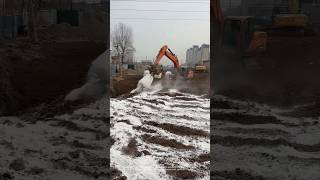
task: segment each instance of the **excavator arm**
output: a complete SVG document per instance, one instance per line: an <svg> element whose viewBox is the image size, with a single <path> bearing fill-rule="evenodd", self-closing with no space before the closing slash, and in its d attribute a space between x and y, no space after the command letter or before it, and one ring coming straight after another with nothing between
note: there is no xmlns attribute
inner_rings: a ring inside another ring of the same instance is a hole
<svg viewBox="0 0 320 180"><path fill-rule="evenodd" d="M219 50L219 46L221 42L223 28L224 18L223 14L221 9L220 0L211 0L210 3L210 22L212 30L210 35L212 38L213 42L211 47L215 47L212 52L213 52L214 55L212 56L215 56ZM213 63L210 65L213 66Z"/></svg>
<svg viewBox="0 0 320 180"><path fill-rule="evenodd" d="M212 21L214 21L214 23L218 23L218 24L220 27L221 28L224 19L223 14L221 9L220 0L212 0L210 4L210 9L212 10L210 10L212 17Z"/></svg>
<svg viewBox="0 0 320 180"><path fill-rule="evenodd" d="M173 63L175 68L179 68L180 66L179 61L176 55L169 49L167 45L164 45L160 50L156 58L155 63L157 65L159 65L160 61L161 60L163 56L165 56L170 59Z"/></svg>

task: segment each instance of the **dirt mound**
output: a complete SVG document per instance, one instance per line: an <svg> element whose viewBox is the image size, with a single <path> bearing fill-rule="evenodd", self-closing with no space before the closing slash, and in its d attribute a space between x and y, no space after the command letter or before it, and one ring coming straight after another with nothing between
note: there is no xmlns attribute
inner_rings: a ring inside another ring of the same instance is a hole
<svg viewBox="0 0 320 180"><path fill-rule="evenodd" d="M128 93L129 93L134 89L136 88L138 81L143 77L140 75L133 75L131 76L130 76L125 79L117 80L116 78L112 78L111 91L111 97L118 97L118 96L126 94L129 95Z"/></svg>
<svg viewBox="0 0 320 180"><path fill-rule="evenodd" d="M126 146L128 147L123 147L122 151L126 154L134 157L138 157L142 155L142 153L138 151L137 147L138 145L137 146L137 141L133 138L132 137L129 141L128 145Z"/></svg>
<svg viewBox="0 0 320 180"><path fill-rule="evenodd" d="M167 174L170 174L168 175L175 177L173 178L182 179L195 179L198 175L198 173L192 171L186 170L167 170Z"/></svg>
<svg viewBox="0 0 320 180"><path fill-rule="evenodd" d="M208 137L209 135L208 133L204 131L191 128L167 123L160 124L152 121L148 121L144 123L146 124L157 127L161 128L172 133L184 136L197 136Z"/></svg>
<svg viewBox="0 0 320 180"><path fill-rule="evenodd" d="M142 134L142 139L147 142L160 145L162 146L175 148L178 149L194 149L194 147L189 145L185 145L173 139L170 139L170 140L157 136L152 136L145 134L143 136Z"/></svg>
<svg viewBox="0 0 320 180"><path fill-rule="evenodd" d="M70 25L71 24L64 23L60 23L62 24L54 24L52 25L39 27L37 30L38 34L38 38L41 40L57 40L76 39L84 39L85 35L85 33L81 31L79 27L75 27Z"/></svg>
<svg viewBox="0 0 320 180"><path fill-rule="evenodd" d="M0 86L0 93L5 95L1 96L1 101L7 102L2 104L6 104L5 108L13 109L10 111L6 110L6 114L37 105L41 103L56 100L70 92L73 89L81 86L85 81L87 73L92 61L103 52L105 51L105 44L89 41L51 42L41 42L36 44L23 40L16 40L14 41L6 42L6 46L0 46L0 75L1 81Z"/></svg>
<svg viewBox="0 0 320 180"><path fill-rule="evenodd" d="M213 174L212 178L217 179L235 179L239 180L243 179L250 180L264 180L266 179L261 176L255 176L239 168L236 169L231 171L212 171L211 173Z"/></svg>
<svg viewBox="0 0 320 180"><path fill-rule="evenodd" d="M202 163L203 162L210 161L210 155L208 154L202 154L198 156L190 159L191 162L197 162Z"/></svg>
<svg viewBox="0 0 320 180"><path fill-rule="evenodd" d="M111 172L112 180L127 180L127 177L122 175L124 174L119 170L116 168L111 167Z"/></svg>

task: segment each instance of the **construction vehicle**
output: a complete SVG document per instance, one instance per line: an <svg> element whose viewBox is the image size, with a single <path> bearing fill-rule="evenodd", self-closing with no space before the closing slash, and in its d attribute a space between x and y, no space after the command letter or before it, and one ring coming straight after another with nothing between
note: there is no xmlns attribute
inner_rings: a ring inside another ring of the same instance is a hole
<svg viewBox="0 0 320 180"><path fill-rule="evenodd" d="M163 68L160 64L160 60L165 56L172 61L176 70L181 67L180 66L179 61L176 55L169 49L167 45L163 45L165 46L162 46L157 55L153 65L149 68L150 73L156 78L160 79L162 76L163 72Z"/></svg>
<svg viewBox="0 0 320 180"><path fill-rule="evenodd" d="M185 69L181 68L181 66L177 57L168 47L169 46L165 45L159 50L158 56L157 54L156 59L154 62L154 66L153 64L149 69L151 73L154 77L159 79L162 77L164 69L163 68L160 64L160 60L165 56L173 62L175 74L179 73L181 76L186 77L193 77L193 74L196 73L207 73L207 67L202 64L196 64L195 67L192 68L186 71ZM192 76L190 75L191 73L192 75Z"/></svg>
<svg viewBox="0 0 320 180"><path fill-rule="evenodd" d="M206 66L202 64L197 64L195 67L195 71L200 72L206 72L207 70Z"/></svg>
<svg viewBox="0 0 320 180"><path fill-rule="evenodd" d="M255 31L254 17L250 16L230 16L224 17L221 8L219 0L213 0L210 5L211 19L211 24L213 35L213 53L214 59L210 65L212 70L213 68L212 78L215 85L211 86L211 89L216 89L231 85L233 81L235 83L240 83L246 75L248 70L255 69L253 70L259 69L259 63L255 61L254 56L258 53L266 52L267 36L267 32Z"/></svg>
<svg viewBox="0 0 320 180"><path fill-rule="evenodd" d="M301 9L301 7L300 0L288 0L288 2L286 6L276 7L273 8L272 16L273 24L272 28L266 30L272 35L292 36L303 35L314 35L314 31L311 24L310 19Z"/></svg>

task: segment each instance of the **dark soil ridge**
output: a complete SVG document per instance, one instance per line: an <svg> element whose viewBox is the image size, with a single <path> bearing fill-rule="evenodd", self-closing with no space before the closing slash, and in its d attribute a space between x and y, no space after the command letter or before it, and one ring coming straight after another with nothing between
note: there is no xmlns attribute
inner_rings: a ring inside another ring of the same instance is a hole
<svg viewBox="0 0 320 180"><path fill-rule="evenodd" d="M286 131L278 129L272 129L256 128L252 128L248 129L236 127L234 128L216 128L214 127L213 129L223 130L224 131L228 131L232 133L241 134L259 134L267 136L279 136L288 137L291 135L286 132Z"/></svg>
<svg viewBox="0 0 320 180"><path fill-rule="evenodd" d="M57 123L55 124L49 124L52 126L65 127L66 129L78 132L88 132L93 133L100 136L100 138L104 139L108 137L109 135L106 133L102 131L95 129L81 126L71 121L62 120L54 119L53 119L49 121L54 121Z"/></svg>
<svg viewBox="0 0 320 180"><path fill-rule="evenodd" d="M262 124L275 124L289 126L298 126L297 124L289 123L282 122L282 121L273 116L257 115L256 115L241 113L232 112L234 113L215 112L211 112L210 114L210 118L215 120L226 121L235 122L241 124L247 125Z"/></svg>
<svg viewBox="0 0 320 180"><path fill-rule="evenodd" d="M111 168L111 180L127 180L127 177L123 175L123 174L119 169L112 167Z"/></svg>
<svg viewBox="0 0 320 180"><path fill-rule="evenodd" d="M231 136L225 136L214 135L213 138L214 144L219 144L225 146L249 146L253 145L257 146L270 147L286 146L291 147L295 149L300 152L319 152L320 150L320 144L309 145L294 143L288 141L282 138L278 138L273 140L259 138L261 139L253 138L246 138Z"/></svg>
<svg viewBox="0 0 320 180"><path fill-rule="evenodd" d="M246 171L239 168L237 168L235 169L230 171L224 170L226 171L210 171L210 175L212 179L223 180L265 180L267 179L262 176L254 175L249 172Z"/></svg>
<svg viewBox="0 0 320 180"><path fill-rule="evenodd" d="M195 129L189 127L181 126L173 125L175 124L163 123L162 124L152 121L145 121L144 123L148 125L150 125L159 128L163 129L170 132L171 133L184 136L196 136L205 137L209 137L209 134L206 132L201 130Z"/></svg>
<svg viewBox="0 0 320 180"><path fill-rule="evenodd" d="M141 136L142 140L148 143L150 143L160 145L165 147L169 147L177 149L181 149L190 150L195 149L195 147L188 145L184 145L184 144L177 141L173 139L171 139L169 140L162 137L156 136L152 136L145 134Z"/></svg>
<svg viewBox="0 0 320 180"><path fill-rule="evenodd" d="M133 157L138 157L142 156L142 153L138 151L138 145L137 141L133 138L132 137L129 141L128 145L125 147L123 147L122 152L127 155L129 155Z"/></svg>

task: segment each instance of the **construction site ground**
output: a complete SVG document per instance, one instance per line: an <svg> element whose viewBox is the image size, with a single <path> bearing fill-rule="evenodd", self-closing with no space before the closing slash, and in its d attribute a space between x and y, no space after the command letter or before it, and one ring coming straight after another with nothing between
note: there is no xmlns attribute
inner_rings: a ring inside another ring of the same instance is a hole
<svg viewBox="0 0 320 180"><path fill-rule="evenodd" d="M83 34L76 28L65 24L61 24L39 29L39 42L30 42L27 37L20 37L15 40L4 40L0 42L0 118L0 150L1 154L0 163L0 179L28 179L32 180L39 179L108 179L107 169L109 160L105 147L108 139L109 119L109 99L105 98L90 105L87 101L64 102L64 98L70 91L83 85L86 81L86 77L92 62L106 50L106 44L102 41L97 42L84 38Z"/></svg>
<svg viewBox="0 0 320 180"><path fill-rule="evenodd" d="M188 93L197 94L209 94L210 82L210 76L209 72L205 72L207 73L195 73L195 77L192 79L187 79L183 77L178 77L178 79L176 80L172 80L172 82L168 88L175 89L179 89L179 91ZM116 75L112 77L112 80L111 97L117 97L122 95L127 94L131 91L136 88L138 82L143 76L133 71L130 75L126 74L121 77L120 75ZM153 85L159 82L161 82L161 80L155 79L154 78Z"/></svg>
<svg viewBox="0 0 320 180"><path fill-rule="evenodd" d="M110 106L111 110L111 130L112 145L110 151L111 165L110 163L112 179L116 180L123 179L205 179L209 179L209 171L210 159L209 153L210 145L209 130L210 126L209 109L209 98L205 95L196 95L180 92L176 90L167 91L145 92L129 97L123 97L111 98Z"/></svg>
<svg viewBox="0 0 320 180"><path fill-rule="evenodd" d="M211 161L212 165L211 178L222 180L231 179L266 180L270 179L281 180L289 179L310 180L319 179L320 175L319 155L320 151L319 140L319 114L320 70L320 36L310 37L269 37L267 51L257 58L266 70L252 75L255 85L237 92L231 90L214 95L210 100L211 108Z"/></svg>
<svg viewBox="0 0 320 180"><path fill-rule="evenodd" d="M211 173L211 178L219 180L235 179L258 180L289 180L293 179L306 180L318 180L320 176L319 154L320 156L319 133L319 106L313 104L291 108L278 108L262 104L255 103L251 101L242 101L236 100L222 96L216 95L210 100L211 108L211 162L212 166Z"/></svg>

